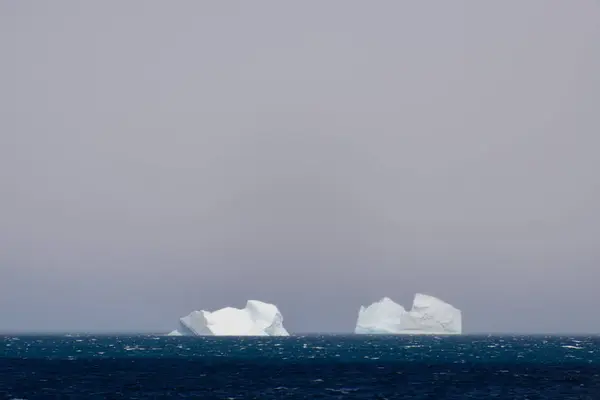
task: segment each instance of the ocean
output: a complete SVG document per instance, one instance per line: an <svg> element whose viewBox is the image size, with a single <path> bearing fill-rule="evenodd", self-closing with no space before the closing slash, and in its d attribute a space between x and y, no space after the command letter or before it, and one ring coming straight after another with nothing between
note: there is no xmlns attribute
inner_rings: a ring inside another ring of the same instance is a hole
<svg viewBox="0 0 600 400"><path fill-rule="evenodd" d="M134 336L6 336L0 337L0 399L151 399L174 398L219 399L445 399L600 400L600 337L503 336L302 336L257 338Z"/></svg>

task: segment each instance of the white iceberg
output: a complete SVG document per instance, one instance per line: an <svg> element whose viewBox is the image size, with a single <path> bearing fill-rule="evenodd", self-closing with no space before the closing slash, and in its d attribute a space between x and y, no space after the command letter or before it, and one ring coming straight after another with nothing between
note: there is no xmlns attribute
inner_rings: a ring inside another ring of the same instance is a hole
<svg viewBox="0 0 600 400"><path fill-rule="evenodd" d="M428 295L416 293L411 310L407 311L400 305L386 297L367 307L361 306L355 329L355 334L462 334L462 315L460 310L437 298Z"/></svg>
<svg viewBox="0 0 600 400"><path fill-rule="evenodd" d="M180 318L179 328L169 333L168 336L290 336L283 324L283 316L275 305L255 300L248 300L245 308L241 309L230 307L226 307L213 312L203 310L195 311L184 317Z"/></svg>

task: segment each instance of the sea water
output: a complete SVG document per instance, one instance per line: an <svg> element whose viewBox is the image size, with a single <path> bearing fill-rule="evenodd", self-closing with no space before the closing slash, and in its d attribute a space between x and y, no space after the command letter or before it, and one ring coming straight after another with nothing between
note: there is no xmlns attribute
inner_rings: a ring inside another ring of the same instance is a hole
<svg viewBox="0 0 600 400"><path fill-rule="evenodd" d="M600 337L484 336L303 336L257 338L136 336L68 336L0 336L0 398L13 399L77 398L88 399L145 399L168 398L232 399L446 399L600 400Z"/></svg>

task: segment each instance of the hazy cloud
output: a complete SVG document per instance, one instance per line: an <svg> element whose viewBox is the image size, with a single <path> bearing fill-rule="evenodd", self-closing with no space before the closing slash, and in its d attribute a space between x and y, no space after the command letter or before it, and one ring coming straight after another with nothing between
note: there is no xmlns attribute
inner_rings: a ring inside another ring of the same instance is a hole
<svg viewBox="0 0 600 400"><path fill-rule="evenodd" d="M600 293L595 284L600 280L600 112L600 5L596 2L531 1L422 3L387 1L374 4L347 0L322 3L125 2L0 2L0 300L0 330L171 330L178 317L194 309L242 305L249 297L277 303L290 331L352 331L359 306L387 295L408 306L416 291L434 294L463 309L467 331L600 331L596 314Z"/></svg>

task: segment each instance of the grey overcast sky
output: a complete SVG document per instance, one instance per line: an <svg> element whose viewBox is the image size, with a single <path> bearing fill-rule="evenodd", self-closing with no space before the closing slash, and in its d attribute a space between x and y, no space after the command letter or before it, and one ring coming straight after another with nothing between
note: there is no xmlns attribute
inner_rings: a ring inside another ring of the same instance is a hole
<svg viewBox="0 0 600 400"><path fill-rule="evenodd" d="M416 291L435 295L462 309L466 332L600 332L600 2L592 1L533 0L420 2L398 1L178 1L0 1L0 331L168 331L176 327L178 318L193 310L243 305L248 298L277 303L291 332L348 332L353 330L359 306L388 296L408 307Z"/></svg>

